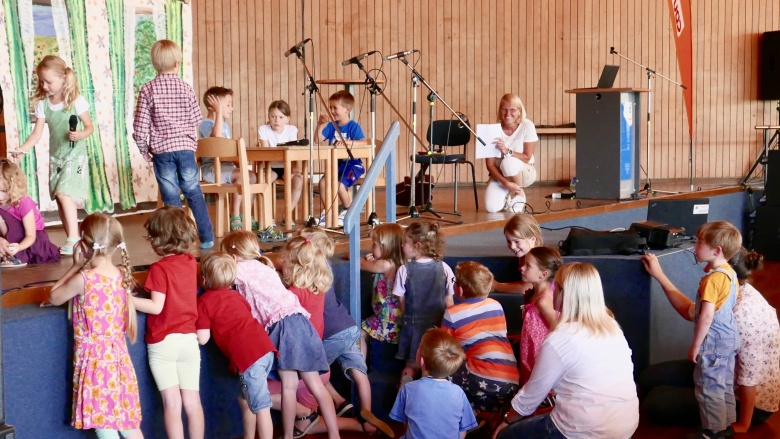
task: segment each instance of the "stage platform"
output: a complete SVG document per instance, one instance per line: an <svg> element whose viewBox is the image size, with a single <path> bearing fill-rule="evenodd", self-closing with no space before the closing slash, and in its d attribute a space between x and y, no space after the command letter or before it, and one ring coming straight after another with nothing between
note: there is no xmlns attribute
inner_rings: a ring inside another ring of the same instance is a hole
<svg viewBox="0 0 780 439"><path fill-rule="evenodd" d="M536 215L539 222L553 222L646 207L649 199L662 198L699 198L743 191L737 180L712 180L696 182L696 191L692 193L687 180L660 181L655 180L652 187L660 193L652 194L642 193L638 199L632 200L552 199L551 194L555 192L566 192L570 188L549 184L536 184L526 189L528 201L527 211ZM4 268L0 274L3 306L10 306L38 301L48 295L48 287L63 275L71 265L72 261L67 255L61 262L53 264L31 265L20 268ZM484 211L476 211L470 189L467 185L461 185L458 205L461 215L441 214L443 228L446 236L451 237L485 231L502 229L511 212L488 213ZM147 211L117 217L124 227L130 259L136 271L144 272L148 266L159 258L144 239L146 233L143 226L151 211ZM434 189L433 206L437 212L453 211L453 188L439 185ZM66 237L60 225L46 229L55 244L61 245ZM348 252L348 237L334 232L332 236L337 243L336 253ZM377 212L381 220L384 219L384 190L380 188L377 192ZM284 243L260 243L263 251L272 253L280 251ZM397 206L399 223L407 224L414 219L400 219L407 216L409 207ZM361 247L366 250L370 245L367 225L361 228ZM419 212L421 219L438 220L432 213ZM283 199L277 199L278 212L283 212ZM304 225L300 224L285 232L292 233ZM484 190L484 185L478 186L480 198ZM218 248L221 241L217 238L214 249ZM599 223L594 223L593 228L600 229ZM660 194L661 190L675 194ZM200 256L200 250L196 250L196 255ZM317 197L314 204L319 204ZM277 218L278 225L282 218ZM214 205L208 207L213 211Z"/></svg>

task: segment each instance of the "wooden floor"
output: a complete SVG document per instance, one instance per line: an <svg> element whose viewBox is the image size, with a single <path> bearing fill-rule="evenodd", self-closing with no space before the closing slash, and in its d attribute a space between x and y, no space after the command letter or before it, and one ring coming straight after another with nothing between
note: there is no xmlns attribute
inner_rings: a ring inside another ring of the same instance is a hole
<svg viewBox="0 0 780 439"><path fill-rule="evenodd" d="M538 185L527 189L528 210L540 215L538 221L543 222L637 207L639 203L647 203L646 196L630 201L602 200L553 200L548 197L554 192L561 192L565 188L549 185ZM70 267L71 261L66 257L61 263L2 270L3 306L39 301L48 294L47 286L54 282ZM443 223L445 235L455 235L480 231L501 229L511 213L504 212L491 214L483 211L477 212L469 188L461 187L458 208L463 213L459 216L442 214L443 219L455 221L462 224ZM143 223L148 218L149 212L118 217L125 228L125 235L132 264L141 270L159 258L144 239ZM653 181L653 188L659 193L648 195L652 197L671 196L696 197L709 196L741 190L735 181L696 182L696 191L691 193L688 181ZM754 284L775 308L780 307L780 262L767 262L764 271L755 274ZM634 439L667 438L683 438L693 430L684 428L664 427L650 424L640 416L640 427L634 435ZM765 425L752 429L750 433L738 436L748 439L780 438L780 415L775 415ZM453 189L449 187L435 187L433 202L435 209L442 212L453 210ZM65 236L61 228L55 227L48 230L53 241L57 244L63 244ZM337 243L337 252L346 252L348 247L347 239L344 235L332 234ZM380 201L377 208L380 219L384 219L384 190L377 190L377 197ZM364 226L360 231L363 236L362 247L367 248L369 244L367 239L368 229ZM277 251L282 247L278 244L263 244L267 251ZM367 435L344 432L342 438L361 438ZM401 425L393 424L397 438L404 432ZM398 210L399 219L406 215L408 208L403 207ZM423 212L419 217L435 219L432 214ZM277 211L282 212L283 200L279 199ZM680 192L675 194L660 193L662 191ZM480 198L484 188L478 187ZM398 221L403 224L408 223L409 219ZM323 434L310 437L327 437ZM219 246L218 239L215 248Z"/></svg>

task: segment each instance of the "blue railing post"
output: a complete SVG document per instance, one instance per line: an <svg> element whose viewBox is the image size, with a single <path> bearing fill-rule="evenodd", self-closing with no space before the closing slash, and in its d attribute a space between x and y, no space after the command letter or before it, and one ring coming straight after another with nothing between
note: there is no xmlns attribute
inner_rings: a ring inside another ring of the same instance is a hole
<svg viewBox="0 0 780 439"><path fill-rule="evenodd" d="M374 186L382 168L385 168L386 182L386 222L394 223L396 219L396 196L395 192L396 168L396 146L400 131L400 125L396 120L391 125L384 139L380 149L377 153L368 170L362 184L348 210L344 218L344 230L349 236L349 259L350 313L358 324L361 320L361 313L360 256L360 213L366 203L368 195Z"/></svg>

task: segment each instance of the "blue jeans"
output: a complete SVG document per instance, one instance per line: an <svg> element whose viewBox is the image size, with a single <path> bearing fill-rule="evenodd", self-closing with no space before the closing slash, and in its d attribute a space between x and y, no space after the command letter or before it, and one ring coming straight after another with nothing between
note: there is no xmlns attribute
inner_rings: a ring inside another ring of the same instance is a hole
<svg viewBox="0 0 780 439"><path fill-rule="evenodd" d="M695 396L698 401L702 427L714 431L722 431L736 421L736 404L733 386L734 382L735 357L739 346L739 339L735 337L715 337L708 334L702 344L694 371Z"/></svg>
<svg viewBox="0 0 780 439"><path fill-rule="evenodd" d="M194 152L187 150L183 150L153 155L153 166L163 202L166 206L183 207L179 195L180 189L187 200L189 208L192 210L198 230L199 239L202 243L214 240L213 228L208 213L199 181L199 171Z"/></svg>
<svg viewBox="0 0 780 439"><path fill-rule="evenodd" d="M565 439L565 437L557 428L551 419L550 413L524 419L508 426L498 434L498 439L512 439L516 438L531 439Z"/></svg>
<svg viewBox="0 0 780 439"><path fill-rule="evenodd" d="M339 332L323 340L323 345L326 355L328 363L332 364L335 360L339 360L342 369L347 378L353 380L348 371L353 368L367 376L367 365L358 344L360 333L360 329L355 325Z"/></svg>
<svg viewBox="0 0 780 439"><path fill-rule="evenodd" d="M272 407L272 402L267 383L269 373L272 369L275 356L274 352L269 352L254 363L243 373L239 374L243 397L247 402L252 413L257 414L260 410Z"/></svg>

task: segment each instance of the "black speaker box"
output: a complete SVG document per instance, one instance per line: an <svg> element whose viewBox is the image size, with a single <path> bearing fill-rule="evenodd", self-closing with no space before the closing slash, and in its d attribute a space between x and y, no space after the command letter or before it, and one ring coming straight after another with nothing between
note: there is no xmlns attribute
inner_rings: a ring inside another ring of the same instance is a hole
<svg viewBox="0 0 780 439"><path fill-rule="evenodd" d="M776 100L780 99L780 31L764 32L761 41L761 46L759 94L759 98L763 100Z"/></svg>
<svg viewBox="0 0 780 439"><path fill-rule="evenodd" d="M754 244L754 250L764 255L765 259L770 260L780 260L780 206L759 206L756 211L756 218L753 242Z"/></svg>
<svg viewBox="0 0 780 439"><path fill-rule="evenodd" d="M766 169L767 175L767 185L765 189L766 200L766 204L772 206L780 206L780 150L770 150L768 154L768 161Z"/></svg>

